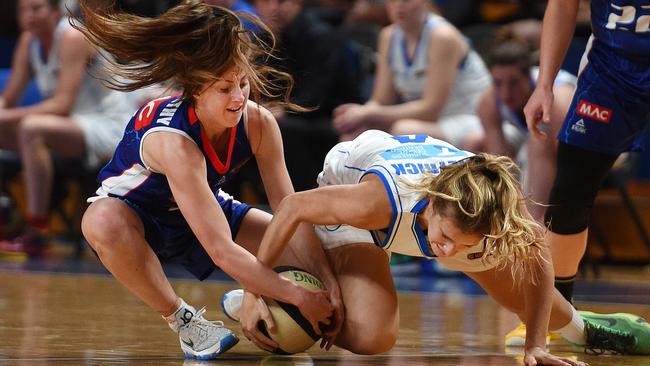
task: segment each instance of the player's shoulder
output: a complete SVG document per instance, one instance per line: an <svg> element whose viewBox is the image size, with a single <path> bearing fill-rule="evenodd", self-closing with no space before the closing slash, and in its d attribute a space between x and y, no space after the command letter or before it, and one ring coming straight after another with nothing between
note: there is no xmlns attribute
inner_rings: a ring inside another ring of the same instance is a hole
<svg viewBox="0 0 650 366"><path fill-rule="evenodd" d="M244 121L243 121L249 141L250 145L254 152L258 151L258 149L263 140L271 139L271 137L277 135L274 130L279 130L278 123L270 110L263 106L253 101L249 100L246 106Z"/></svg>
<svg viewBox="0 0 650 366"><path fill-rule="evenodd" d="M87 39L82 32L68 24L66 24L61 31L60 40L60 46L61 50L64 50L80 52L85 52L90 54L95 52L95 48L89 43Z"/></svg>
<svg viewBox="0 0 650 366"><path fill-rule="evenodd" d="M272 123L277 123L273 115L268 109L261 105L249 99L246 104L246 109L244 113L246 114L246 119L249 125L262 125Z"/></svg>
<svg viewBox="0 0 650 366"><path fill-rule="evenodd" d="M386 26L382 28L378 36L378 43L379 49L388 49L388 46L390 43L396 28L396 25L392 24Z"/></svg>

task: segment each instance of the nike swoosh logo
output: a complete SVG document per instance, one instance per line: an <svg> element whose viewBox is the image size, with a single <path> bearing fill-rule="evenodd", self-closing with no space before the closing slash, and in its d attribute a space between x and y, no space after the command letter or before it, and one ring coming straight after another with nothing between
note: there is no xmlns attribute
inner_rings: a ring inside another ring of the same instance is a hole
<svg viewBox="0 0 650 366"><path fill-rule="evenodd" d="M193 348L194 344L192 340L186 341L182 339L181 340L183 343L191 348Z"/></svg>

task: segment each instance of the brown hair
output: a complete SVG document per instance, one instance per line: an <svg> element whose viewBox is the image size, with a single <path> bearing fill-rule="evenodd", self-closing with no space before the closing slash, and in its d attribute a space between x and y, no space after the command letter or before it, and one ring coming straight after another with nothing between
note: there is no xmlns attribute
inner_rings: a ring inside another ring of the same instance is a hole
<svg viewBox="0 0 650 366"><path fill-rule="evenodd" d="M225 8L205 4L199 0L186 0L156 18L147 18L125 13L119 13L106 9L91 9L86 0L80 0L83 22L78 19L70 23L84 34L89 41L101 49L101 53L109 61L109 71L117 76L105 81L110 88L123 91L131 91L162 82L169 82L183 89L183 97L191 100L206 83L213 81L233 64L242 69L249 77L252 99L258 101L262 95L271 98L281 97L283 104L294 110L302 109L288 101L293 81L290 75L263 64L264 59L270 58L275 39L269 29L257 17L245 17L265 36L258 36L253 32L245 29L237 15ZM116 56L119 62L113 60L103 52ZM280 91L278 81L282 81L286 88ZM271 40L264 42L261 38Z"/></svg>
<svg viewBox="0 0 650 366"><path fill-rule="evenodd" d="M517 279L522 271L531 271L533 284L536 280L535 261L543 260L540 251L543 245L542 228L528 213L519 183L514 174L519 170L510 157L491 155L482 153L443 167L439 175L430 175L413 187L431 199L435 211L444 216L451 217L463 232L483 234L486 238L486 245L483 260L490 256L490 260L496 260L498 268L504 268L508 263L512 263L512 276Z"/></svg>
<svg viewBox="0 0 650 366"><path fill-rule="evenodd" d="M495 66L508 66L513 65L518 67L523 74L528 75L531 67L535 62L535 58L534 53L529 44L523 39L515 35L513 30L505 26L496 36L495 41L486 57L486 63L490 69Z"/></svg>

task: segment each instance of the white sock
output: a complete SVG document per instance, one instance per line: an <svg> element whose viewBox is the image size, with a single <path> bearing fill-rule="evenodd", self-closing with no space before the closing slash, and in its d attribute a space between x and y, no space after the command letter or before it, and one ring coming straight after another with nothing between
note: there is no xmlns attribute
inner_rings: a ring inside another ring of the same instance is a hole
<svg viewBox="0 0 650 366"><path fill-rule="evenodd" d="M182 324L179 323L179 318L183 316L185 312L181 311L184 309L188 309L192 316L197 311L193 307L189 305L181 298L179 298L180 302L179 306L171 315L167 316L162 316L164 320L168 323L169 327L176 332L178 332L179 328ZM187 323L187 321L184 321L183 324ZM188 320L192 318L189 316Z"/></svg>
<svg viewBox="0 0 650 366"><path fill-rule="evenodd" d="M565 339L572 343L580 345L586 345L586 338L584 332L584 322L582 318L575 308L573 306L571 307L572 313L572 319L566 325L559 329L553 331L561 336Z"/></svg>

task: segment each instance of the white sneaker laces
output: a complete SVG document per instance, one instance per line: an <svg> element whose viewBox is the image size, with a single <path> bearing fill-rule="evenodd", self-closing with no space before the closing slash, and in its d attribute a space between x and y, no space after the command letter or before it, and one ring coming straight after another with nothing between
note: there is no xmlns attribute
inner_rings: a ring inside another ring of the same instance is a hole
<svg viewBox="0 0 650 366"><path fill-rule="evenodd" d="M209 337L210 329L220 328L224 327L224 323L221 321L211 321L204 318L203 319L203 315L206 311L205 307L204 307L197 311L190 321L188 325L191 334L198 338L198 343L201 343Z"/></svg>
<svg viewBox="0 0 650 366"><path fill-rule="evenodd" d="M206 311L206 309L207 308L203 307L197 311L190 321L190 324L195 325L203 325L214 326L223 327L224 323L221 321L211 321L204 318L203 319L203 315Z"/></svg>

